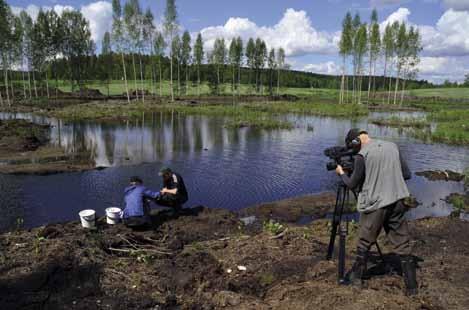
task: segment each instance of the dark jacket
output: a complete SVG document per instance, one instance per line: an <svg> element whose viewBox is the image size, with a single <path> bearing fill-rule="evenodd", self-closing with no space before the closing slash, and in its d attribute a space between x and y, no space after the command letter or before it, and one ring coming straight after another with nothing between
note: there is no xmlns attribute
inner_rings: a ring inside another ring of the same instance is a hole
<svg viewBox="0 0 469 310"><path fill-rule="evenodd" d="M177 189L177 191L175 199L176 199L178 203L183 204L188 201L188 193L183 179L180 175L176 173L172 173L171 178L164 182L164 187L168 189Z"/></svg>
<svg viewBox="0 0 469 310"><path fill-rule="evenodd" d="M148 212L145 199L151 198L152 199L156 199L160 194L159 192L155 192L148 189L142 185L131 185L125 189L125 196L124 200L125 202L125 207L123 211L123 218L135 217L147 215Z"/></svg>

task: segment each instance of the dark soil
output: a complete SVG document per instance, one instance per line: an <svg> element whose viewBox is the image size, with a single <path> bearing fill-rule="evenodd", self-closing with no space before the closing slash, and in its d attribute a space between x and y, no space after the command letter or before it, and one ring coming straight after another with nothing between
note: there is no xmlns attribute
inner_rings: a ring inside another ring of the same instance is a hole
<svg viewBox="0 0 469 310"><path fill-rule="evenodd" d="M46 144L49 139L49 126L36 124L23 120L7 120L1 121L0 119L0 155L13 152L20 152L35 151L41 146Z"/></svg>
<svg viewBox="0 0 469 310"><path fill-rule="evenodd" d="M453 218L427 219L411 223L414 253L421 261L418 273L420 294L413 298L405 297L403 279L397 274L373 275L362 290L336 284L336 260L324 261L329 235L328 220L318 220L307 226L284 224L288 229L278 236L262 230L250 230L240 222L237 215L224 210L199 207L178 217L163 211L154 215L154 227L146 231L133 231L121 225L107 226L101 218L97 231L88 231L81 228L78 222L51 225L29 231L11 232L0 236L0 309L329 309L469 309L469 238L469 223ZM352 262L356 226L351 224L348 245L348 267ZM386 254L388 245L384 237L379 243Z"/></svg>

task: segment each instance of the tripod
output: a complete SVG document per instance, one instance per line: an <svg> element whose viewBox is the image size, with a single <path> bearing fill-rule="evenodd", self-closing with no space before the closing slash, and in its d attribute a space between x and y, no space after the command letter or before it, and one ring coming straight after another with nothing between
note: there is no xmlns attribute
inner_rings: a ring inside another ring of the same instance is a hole
<svg viewBox="0 0 469 310"><path fill-rule="evenodd" d="M336 236L339 231L339 251L338 260L339 258L338 267L338 284L346 284L347 282L345 275L346 238L348 233L348 221L343 222L342 219L344 207L346 204L348 205L350 201L350 191L343 181L339 181L337 190L335 207L334 208L334 212L331 220L331 224L332 228L330 238L326 259L331 260L333 255ZM377 242L375 244L378 252L382 260L383 256L380 248ZM352 191L355 196L356 198L356 193Z"/></svg>

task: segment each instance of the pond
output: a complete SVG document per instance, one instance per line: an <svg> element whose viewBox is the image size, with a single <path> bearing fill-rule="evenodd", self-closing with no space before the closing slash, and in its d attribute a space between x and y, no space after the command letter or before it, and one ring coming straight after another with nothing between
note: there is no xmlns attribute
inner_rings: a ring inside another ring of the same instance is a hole
<svg viewBox="0 0 469 310"><path fill-rule="evenodd" d="M327 172L325 166L328 160L323 154L324 148L343 144L345 133L352 127L366 128L373 137L394 141L399 145L413 172L425 170L448 169L460 172L469 165L469 148L439 144L426 144L415 139L406 131L376 126L368 122L368 118L389 117L392 113L375 112L369 117L356 120L297 115L284 116L295 123L295 129L267 131L249 128L229 129L224 127L225 118L185 115L174 113L155 113L143 115L139 120L103 124L95 122L69 122L28 114L16 114L0 113L0 118L22 118L53 125L51 132L51 144L63 146L68 152L88 151L98 166L104 166L109 168L78 173L68 173L46 176L24 176L0 175L0 230L14 229L19 218L25 227L32 227L54 222L77 220L79 211L88 208L95 209L99 215L104 215L104 209L113 206L122 207L123 190L131 176L139 175L149 188L158 189L162 186L157 171L163 165L170 166L184 177L190 196L187 206L203 205L208 207L235 210L261 203L302 195L335 190L338 179L333 172ZM463 192L463 185L452 182L432 182L414 175L408 187L423 205L407 214L411 218L448 215L452 208L442 200L452 192ZM422 116L421 112L399 113L400 116Z"/></svg>

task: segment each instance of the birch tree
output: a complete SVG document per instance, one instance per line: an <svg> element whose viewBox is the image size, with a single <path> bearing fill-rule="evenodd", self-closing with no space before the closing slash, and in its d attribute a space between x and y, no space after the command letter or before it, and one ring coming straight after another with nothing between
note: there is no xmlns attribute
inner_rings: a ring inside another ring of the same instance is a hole
<svg viewBox="0 0 469 310"><path fill-rule="evenodd" d="M200 66L202 65L204 57L204 51L202 35L199 33L195 42L194 47L193 54L194 52L194 59L197 69L197 83L198 87L197 88L197 93L199 97L200 95L200 86L201 82L200 73Z"/></svg>
<svg viewBox="0 0 469 310"><path fill-rule="evenodd" d="M339 44L339 53L342 58L342 69L341 88L339 98L339 103L344 103L345 87L346 89L345 78L347 70L346 61L347 57L352 53L353 41L353 32L352 15L348 11L342 23L342 27L341 38Z"/></svg>
<svg viewBox="0 0 469 310"><path fill-rule="evenodd" d="M122 17L122 11L121 7L120 0L112 0L113 15L112 38L114 47L119 54L120 52L122 63L123 75L123 79L124 79L127 98L127 102L130 103L130 97L127 78L126 65L124 53L125 51L125 44L124 31Z"/></svg>
<svg viewBox="0 0 469 310"><path fill-rule="evenodd" d="M372 13L370 26L369 27L369 67L368 90L368 104L370 101L370 95L372 88L372 78L373 80L373 91L374 89L374 85L376 69L376 63L380 53L381 49L381 44L380 31L378 21L378 14L375 8Z"/></svg>
<svg viewBox="0 0 469 310"><path fill-rule="evenodd" d="M154 47L155 56L157 57L158 61L159 80L159 84L160 98L163 94L163 74L162 59L164 56L165 50L167 46L163 35L161 32L157 32L155 36Z"/></svg>
<svg viewBox="0 0 469 310"><path fill-rule="evenodd" d="M175 0L167 0L166 3L165 17L164 24L164 28L165 32L168 37L168 42L173 42L174 36L178 33L179 28L177 20L177 12ZM171 99L174 103L173 73L173 58L172 49L170 49L170 85Z"/></svg>
<svg viewBox="0 0 469 310"><path fill-rule="evenodd" d="M181 46L181 62L184 67L185 79L185 90L186 96L189 92L189 67L191 60L191 53L192 49L191 44L191 37L188 31L185 31L183 34Z"/></svg>
<svg viewBox="0 0 469 310"><path fill-rule="evenodd" d="M280 47L277 52L277 94L279 97L280 93L280 73L282 69L283 71L285 64L285 53L284 49Z"/></svg>

